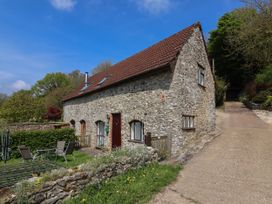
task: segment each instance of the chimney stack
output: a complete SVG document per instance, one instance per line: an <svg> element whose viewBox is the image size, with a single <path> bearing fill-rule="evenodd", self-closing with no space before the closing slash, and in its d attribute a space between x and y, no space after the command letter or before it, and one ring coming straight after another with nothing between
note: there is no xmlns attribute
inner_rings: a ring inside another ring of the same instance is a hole
<svg viewBox="0 0 272 204"><path fill-rule="evenodd" d="M85 86L88 86L88 72L85 72Z"/></svg>

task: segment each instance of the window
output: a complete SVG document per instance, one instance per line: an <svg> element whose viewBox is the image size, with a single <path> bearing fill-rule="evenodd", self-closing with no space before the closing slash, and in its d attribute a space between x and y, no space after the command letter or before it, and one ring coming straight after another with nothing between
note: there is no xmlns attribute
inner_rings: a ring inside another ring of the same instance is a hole
<svg viewBox="0 0 272 204"><path fill-rule="evenodd" d="M81 120L80 123L80 132L81 136L85 136L86 134L86 122L83 120Z"/></svg>
<svg viewBox="0 0 272 204"><path fill-rule="evenodd" d="M131 135L131 140L140 141L142 142L144 138L143 135L144 137L144 124L142 122L138 121L133 121L130 123Z"/></svg>
<svg viewBox="0 0 272 204"><path fill-rule="evenodd" d="M182 127L184 129L193 129L195 128L194 119L196 117L192 116L184 116L186 115L183 116Z"/></svg>
<svg viewBox="0 0 272 204"><path fill-rule="evenodd" d="M200 65L198 65L199 69L198 70L198 84L202 86L204 86L204 77L205 77L204 73L205 69Z"/></svg>
<svg viewBox="0 0 272 204"><path fill-rule="evenodd" d="M98 84L98 85L102 85L108 78L109 77L104 77Z"/></svg>
<svg viewBox="0 0 272 204"><path fill-rule="evenodd" d="M98 121L96 122L97 130L97 147L101 147L104 146L104 142L105 130L105 123L102 121Z"/></svg>
<svg viewBox="0 0 272 204"><path fill-rule="evenodd" d="M71 120L70 123L70 125L74 130L75 126L75 120Z"/></svg>

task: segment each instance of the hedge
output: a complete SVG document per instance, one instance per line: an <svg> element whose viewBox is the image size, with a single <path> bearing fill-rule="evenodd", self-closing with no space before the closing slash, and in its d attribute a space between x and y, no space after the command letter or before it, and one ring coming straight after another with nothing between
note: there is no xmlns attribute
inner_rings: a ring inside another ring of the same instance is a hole
<svg viewBox="0 0 272 204"><path fill-rule="evenodd" d="M28 131L20 131L12 133L11 134L11 157L16 158L18 158L20 155L18 151L18 146L23 145L24 145L28 146L31 150L33 152L38 149L56 148L57 141L61 141L63 140L68 142L69 141L75 141L76 139L74 129L69 128L65 128L63 129L42 130Z"/></svg>

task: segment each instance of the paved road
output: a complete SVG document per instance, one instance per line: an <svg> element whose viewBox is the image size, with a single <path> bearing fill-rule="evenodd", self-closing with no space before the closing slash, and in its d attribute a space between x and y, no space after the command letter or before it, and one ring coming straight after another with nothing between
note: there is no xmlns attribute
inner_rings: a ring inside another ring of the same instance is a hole
<svg viewBox="0 0 272 204"><path fill-rule="evenodd" d="M222 129L223 133L213 141L191 160L187 164L175 183L167 187L165 191L157 195L151 203L172 204L188 204L192 203L209 204L239 204L255 204L272 203L272 127L265 123L252 112L243 107L240 103L227 103L225 112L219 110L217 120L218 126Z"/></svg>

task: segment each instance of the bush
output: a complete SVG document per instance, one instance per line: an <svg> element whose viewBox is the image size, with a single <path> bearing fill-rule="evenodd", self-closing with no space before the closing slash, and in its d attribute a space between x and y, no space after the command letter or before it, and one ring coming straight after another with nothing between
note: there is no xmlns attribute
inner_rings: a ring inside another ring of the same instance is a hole
<svg viewBox="0 0 272 204"><path fill-rule="evenodd" d="M224 103L226 90L227 88L226 84L224 80L219 78L216 78L215 81L215 96L216 106L219 107L217 106L222 106Z"/></svg>
<svg viewBox="0 0 272 204"><path fill-rule="evenodd" d="M55 148L58 141L62 140L67 141L75 141L76 139L74 129L68 128L64 128L66 129L55 129L51 130L35 131L23 131L15 132L11 134L12 144L11 148L12 152L12 157L15 158L19 157L20 155L18 151L18 146L23 145L29 146L32 152L38 149Z"/></svg>
<svg viewBox="0 0 272 204"><path fill-rule="evenodd" d="M256 75L256 81L258 85L272 86L272 65L271 65L269 66L268 66L260 72L260 73Z"/></svg>
<svg viewBox="0 0 272 204"><path fill-rule="evenodd" d="M267 99L267 97L272 95L272 89L266 89L268 90L261 91L255 95L252 99L253 102L256 103L260 103L258 104L264 103Z"/></svg>
<svg viewBox="0 0 272 204"><path fill-rule="evenodd" d="M268 96L266 100L262 105L261 107L264 109L267 109L272 110L272 96Z"/></svg>

